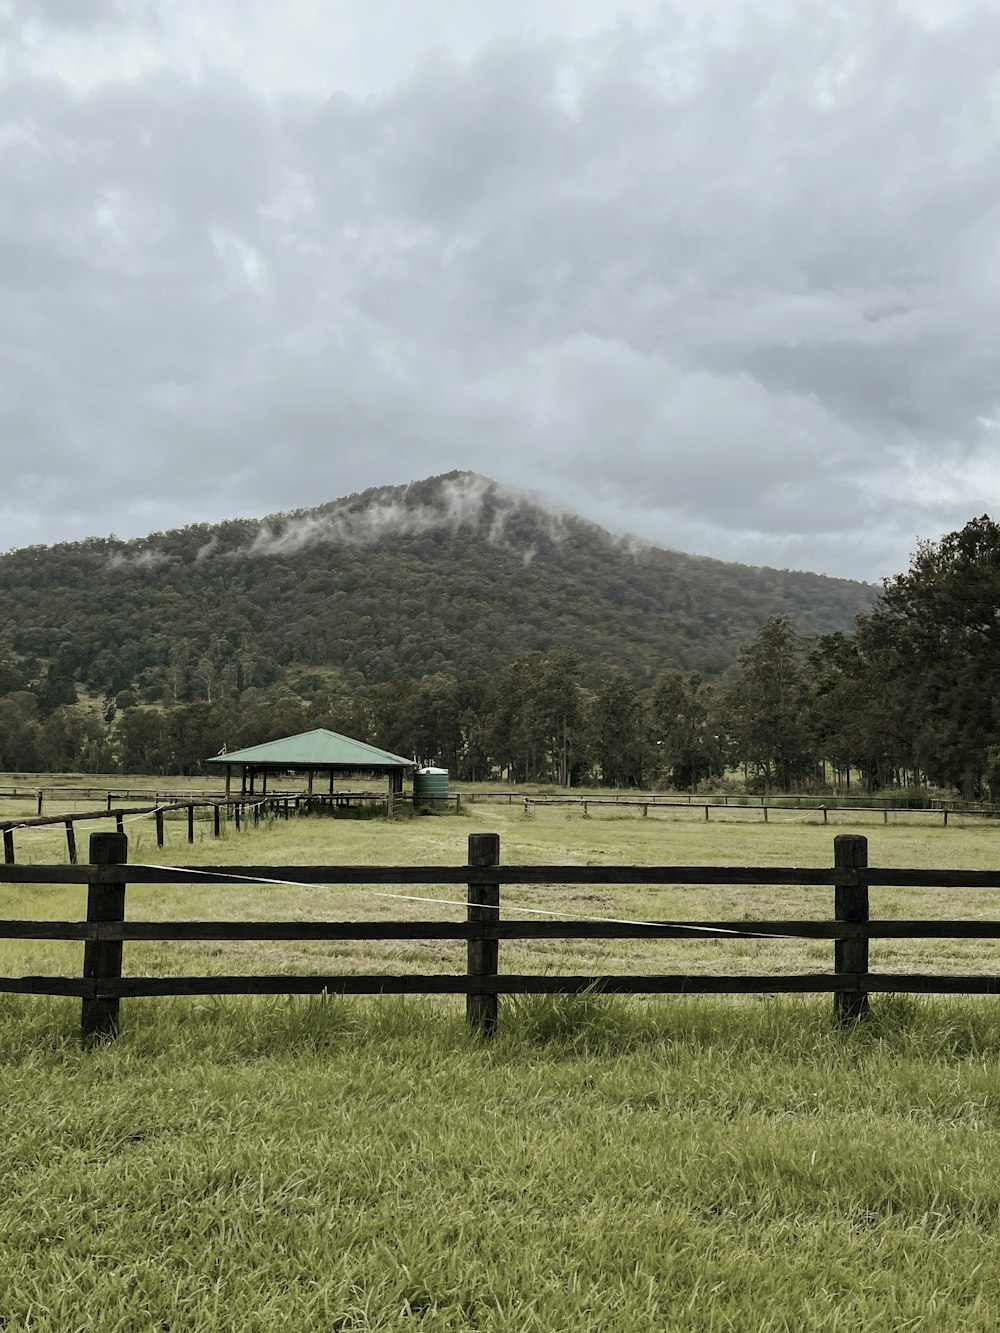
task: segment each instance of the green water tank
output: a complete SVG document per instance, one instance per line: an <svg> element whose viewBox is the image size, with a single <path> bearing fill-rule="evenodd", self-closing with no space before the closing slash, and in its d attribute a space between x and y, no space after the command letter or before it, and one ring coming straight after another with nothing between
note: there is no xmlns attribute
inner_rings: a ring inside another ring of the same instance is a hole
<svg viewBox="0 0 1000 1333"><path fill-rule="evenodd" d="M447 804L449 792L449 775L447 769L427 767L415 770L413 780L413 796L414 804Z"/></svg>

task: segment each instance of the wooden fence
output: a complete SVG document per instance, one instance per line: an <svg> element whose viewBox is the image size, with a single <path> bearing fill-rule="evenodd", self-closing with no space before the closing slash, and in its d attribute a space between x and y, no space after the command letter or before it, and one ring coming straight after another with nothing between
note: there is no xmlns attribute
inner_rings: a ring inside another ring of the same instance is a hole
<svg viewBox="0 0 1000 1333"><path fill-rule="evenodd" d="M0 938L84 941L83 977L40 976L0 977L0 992L82 997L82 1032L86 1042L112 1037L118 1032L120 999L141 996L251 994L465 994L469 1025L488 1036L495 1029L500 994L576 993L659 994L833 993L837 1019L848 1023L865 1018L870 992L1000 994L1000 975L952 975L870 972L869 940L883 938L1000 938L1000 920L910 920L869 918L869 887L902 886L940 889L1000 889L998 871L876 868L867 865L867 839L852 834L835 837L833 865L828 868L683 866L501 866L498 834L471 834L465 866L207 866L171 868L127 863L127 838L121 833L92 834L89 866L33 865L0 867L0 883L88 886L86 921L0 920ZM127 884L219 884L239 882L383 886L466 886L464 921L125 921ZM159 977L123 975L123 947L126 941L366 941L411 940L467 941L467 969L461 974L226 975ZM832 941L832 971L801 974L526 975L501 972L498 946L507 939L673 939L764 940L775 937ZM509 920L501 917L501 885L692 886L808 886L833 889L830 920L629 921L605 918Z"/></svg>
<svg viewBox="0 0 1000 1333"><path fill-rule="evenodd" d="M891 790L882 793L879 801L872 796L843 793L823 795L770 792L761 794L739 793L704 794L607 790L585 795L570 790L556 793L527 793L534 803L598 801L627 804L704 806L706 796L713 808L725 806L782 809L840 809L904 811L940 814L945 811L1000 819L1000 805L957 798L932 798L926 806L912 806L910 796L893 796ZM32 785L0 784L0 799L32 801L39 817L44 813L45 802L85 801L106 803L109 812L116 802L146 800L155 803L166 803L221 799L217 789L167 789L73 785L69 784ZM451 804L490 802L521 803L526 794L524 790L476 785L429 799ZM381 793L366 791L333 793L351 800L385 800ZM309 793L274 789L267 794L285 797L303 796Z"/></svg>
<svg viewBox="0 0 1000 1333"><path fill-rule="evenodd" d="M151 816L155 823L157 846L164 847L165 817L179 815L186 818L188 843L194 843L195 811L204 809L211 812L213 836L220 837L223 830L223 821L233 820L238 831L248 814L255 824L265 815L283 814L288 818L288 803L270 796L264 797L185 801L162 805L117 808L112 811L87 811L0 821L4 851L4 864L16 864L15 831L64 825L68 860L71 865L77 865L76 825L81 822L114 818L118 834L124 834L124 819Z"/></svg>
<svg viewBox="0 0 1000 1333"><path fill-rule="evenodd" d="M793 812L873 811L877 813L908 813L940 816L946 812L1000 820L1000 806L984 802L934 798L925 806L913 805L908 797L895 797L886 792L879 801L868 795L858 796L842 794L820 796L803 794L770 792L763 794L736 793L698 794L629 791L557 792L526 792L519 790L474 788L463 793L468 804L486 802L548 804L560 805L607 804L656 808L661 806L705 808L706 800L710 807Z"/></svg>
<svg viewBox="0 0 1000 1333"><path fill-rule="evenodd" d="M838 812L856 819L858 813L869 812L882 815L883 824L888 825L889 815L929 816L941 820L943 827L948 827L949 813L996 819L1000 813L993 808L957 811L946 805L937 807L909 807L901 805L812 805L754 802L744 799L740 801L668 798L653 796L567 796L547 795L524 795L523 800L524 813L529 814L534 806L566 806L580 808L584 816L588 815L591 806L639 808L643 817L648 816L650 810L673 809L704 811L704 821L709 821L711 810L745 810L749 813L760 812L764 824L769 823L769 813L821 815L823 824L829 824L831 815Z"/></svg>
<svg viewBox="0 0 1000 1333"><path fill-rule="evenodd" d="M117 833L124 833L124 819L152 816L155 824L157 846L163 848L165 839L165 819L178 816L186 818L188 843L194 843L195 811L206 811L211 819L213 836L220 837L225 823L232 820L238 832L249 817L255 826L264 816L289 818L291 813L310 813L315 810L331 811L356 804L371 804L390 817L401 799L395 794L385 794L336 792L332 795L284 794L269 794L265 796L173 800L168 803L136 807L117 807L94 811L76 811L45 816L0 820L5 864L16 864L15 831L58 825L64 825L69 863L75 866L78 861L75 827L78 822L115 818Z"/></svg>
<svg viewBox="0 0 1000 1333"><path fill-rule="evenodd" d="M0 784L0 799L11 800L29 800L36 805L36 812L39 817L44 813L45 803L75 801L106 803L109 811L115 802L145 800L157 803L204 799L218 799L218 790L201 790L192 788L164 790L153 789L147 786L138 788L110 788L106 786L92 786L65 784L33 785Z"/></svg>
<svg viewBox="0 0 1000 1333"><path fill-rule="evenodd" d="M225 802L218 790L175 789L164 791L147 788L115 788L62 785L40 786L0 785L0 800L14 801L27 800L35 807L35 818L43 818L47 803L81 802L102 805L108 814L118 809L117 802L143 800L156 805L180 805ZM384 807L386 802L385 791L336 789L331 793L310 793L306 790L284 790L273 788L265 795L279 799L332 803L338 807L359 804L371 804ZM416 798L416 805L453 806L461 812L462 793L454 792ZM415 801L412 793L391 793L397 804ZM229 797L229 805L236 799L243 799L246 794L241 792L238 798Z"/></svg>

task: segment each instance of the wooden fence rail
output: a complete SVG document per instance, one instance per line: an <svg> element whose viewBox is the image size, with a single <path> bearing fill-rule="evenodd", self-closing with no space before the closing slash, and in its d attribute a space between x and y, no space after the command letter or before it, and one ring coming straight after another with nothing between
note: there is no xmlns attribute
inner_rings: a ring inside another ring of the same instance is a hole
<svg viewBox="0 0 1000 1333"><path fill-rule="evenodd" d="M91 811L75 811L49 815L0 820L5 864L16 864L15 831L58 825L65 827L69 865L77 865L75 825L83 821L115 819L117 833L124 833L124 819L151 816L154 820L157 846L163 848L165 840L165 819L182 816L187 822L187 842L194 843L195 810L211 811L213 837L222 836L224 821L232 820L238 832L249 815L255 825L266 816L289 818L291 813L310 812L317 808L329 811L361 802L375 804L387 817L393 813L399 797L383 794L338 792L331 795L269 793L265 795L173 800L159 804Z"/></svg>
<svg viewBox="0 0 1000 1333"><path fill-rule="evenodd" d="M106 803L109 809L118 801L148 800L158 802L186 801L192 799L212 799L218 797L218 790L187 788L182 789L162 790L146 786L137 788L60 784L34 785L0 784L0 799L15 800L29 799L37 804L37 815L43 814L45 802L85 801Z"/></svg>
<svg viewBox="0 0 1000 1333"><path fill-rule="evenodd" d="M640 994L832 993L838 1020L853 1023L865 1017L871 992L1000 994L1000 975L950 975L872 972L869 968L869 940L894 938L1000 938L1000 921L870 919L870 887L1000 889L998 871L882 868L867 865L867 839L851 834L836 837L832 867L553 866L545 865L500 867L500 841L497 834L471 834L465 866L229 866L165 867L127 863L127 838L117 832L91 836L90 864L0 866L0 883L88 886L86 921L1 920L0 938L84 941L83 976L0 976L0 992L82 997L82 1033L87 1042L116 1036L121 998L174 995L277 994L465 994L469 1025L485 1036L495 1031L500 994L557 994L593 992ZM126 922L126 890L129 884L223 884L234 881L259 883L264 893L271 884L466 886L464 921L192 921ZM460 974L124 976L123 947L127 941L400 940L466 940L466 970ZM508 939L673 939L764 940L775 937L832 940L832 971L795 974L530 975L501 972L499 944ZM834 889L831 920L632 921L606 918L509 920L501 916L501 885L657 885L810 886Z"/></svg>
<svg viewBox="0 0 1000 1333"><path fill-rule="evenodd" d="M158 847L163 847L165 838L165 817L182 816L186 818L188 843L194 843L195 809L211 810L213 835L221 837L223 817L234 820L238 829L248 809L255 823L268 814L283 814L288 818L288 800L270 796L186 801L148 806L116 808L112 811L79 811L18 819L0 820L4 851L4 864L16 864L14 837L16 831L61 825L65 827L69 865L77 865L75 826L81 822L114 818L118 834L124 833L124 819L153 816Z"/></svg>
<svg viewBox="0 0 1000 1333"><path fill-rule="evenodd" d="M931 816L940 819L944 828L948 826L949 814L996 819L1000 813L995 808L956 810L948 806L928 807L909 807L901 805L868 805L840 806L835 803L828 805L788 805L781 803L768 804L745 801L731 803L727 800L681 799L651 796L647 797L524 795L523 800L524 813L529 814L533 806L568 806L581 808L584 815L589 815L589 806L639 807L643 816L647 816L651 809L675 809L703 811L705 822L710 820L710 810L745 810L749 813L760 811L765 824L769 822L769 813L822 815L823 825L829 824L829 815L839 812L854 818L860 813L869 812L883 815L883 824L888 824L889 814L900 815Z"/></svg>
<svg viewBox="0 0 1000 1333"><path fill-rule="evenodd" d="M535 804L579 804L583 802L630 805L703 807L706 801L714 808L725 807L759 809L764 806L771 810L840 810L928 813L941 814L945 809L952 814L980 815L988 818L1000 818L1000 805L957 798L930 798L928 805L914 805L910 796L893 797L891 791L882 793L881 801L870 795L835 793L823 795L771 792L761 794L745 793L694 793L626 791L597 791L527 792L515 789L487 789L474 787L464 792L464 798L469 804L485 802L521 803L527 797Z"/></svg>
<svg viewBox="0 0 1000 1333"><path fill-rule="evenodd" d="M528 793L535 803L597 801L626 804L703 806L707 797L712 807L721 806L779 809L842 809L904 811L981 815L988 818L1000 818L1000 806L992 803L952 798L930 798L927 806L914 806L910 796L894 797L890 789L878 801L871 794L833 793L825 795L770 792L761 794L737 793L616 792L606 791L583 795L576 792ZM146 787L83 786L66 784L34 785L0 784L0 799L33 801L38 815L43 815L45 802L74 800L104 803L110 811L117 802L143 800L161 803L220 798L217 789L162 790ZM522 790L475 785L431 799L453 804L457 798L471 804L492 801L520 804L526 793ZM352 799L383 799L378 792L335 792ZM291 798L308 794L299 790L270 789L266 794Z"/></svg>

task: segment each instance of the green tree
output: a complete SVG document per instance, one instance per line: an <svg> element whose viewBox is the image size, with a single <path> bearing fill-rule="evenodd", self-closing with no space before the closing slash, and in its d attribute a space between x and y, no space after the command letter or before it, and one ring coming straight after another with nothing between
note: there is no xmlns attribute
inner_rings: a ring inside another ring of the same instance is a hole
<svg viewBox="0 0 1000 1333"><path fill-rule="evenodd" d="M71 705L77 703L77 694L75 684L69 677L55 675L49 670L34 688L39 700L39 706L42 717L46 717L64 705Z"/></svg>
<svg viewBox="0 0 1000 1333"><path fill-rule="evenodd" d="M916 759L934 783L960 787L968 798L984 790L991 767L990 750L1000 744L1000 527L985 514L937 541L920 543L907 572L887 581L875 610L859 624L860 644L878 643L887 666L885 676L897 700L902 700L914 722Z"/></svg>
<svg viewBox="0 0 1000 1333"><path fill-rule="evenodd" d="M756 774L766 788L775 787L785 791L812 774L816 763L810 740L808 717L809 698L801 658L801 643L786 616L772 616L764 623L754 640L739 652L739 675L728 695L726 713L735 759Z"/></svg>
<svg viewBox="0 0 1000 1333"><path fill-rule="evenodd" d="M171 759L167 741L166 714L152 709L130 707L124 709L119 719L115 734L115 740L120 768L126 773L161 775L174 770L170 767Z"/></svg>
<svg viewBox="0 0 1000 1333"><path fill-rule="evenodd" d="M11 771L36 771L39 766L39 703L36 695L26 690L20 690L9 693L0 699L0 769Z"/></svg>
<svg viewBox="0 0 1000 1333"><path fill-rule="evenodd" d="M551 653L533 653L517 659L501 672L493 696L494 708L488 744L499 766L506 767L511 780L548 781L568 785L574 767L585 745L585 720L584 695L579 681L580 663L575 655L565 650Z"/></svg>
<svg viewBox="0 0 1000 1333"><path fill-rule="evenodd" d="M38 740L39 765L51 772L96 771L106 763L109 753L106 743L106 729L99 718L81 708L62 705L53 710L42 724Z"/></svg>
<svg viewBox="0 0 1000 1333"><path fill-rule="evenodd" d="M810 727L817 754L831 764L835 784L850 789L852 768L860 772L869 791L918 781L915 715L898 683L899 651L883 622L864 626L856 637L840 633L821 637L809 653L807 669L811 692Z"/></svg>
<svg viewBox="0 0 1000 1333"><path fill-rule="evenodd" d="M646 785L653 747L649 741L650 724L642 701L634 685L624 673L618 672L603 683L597 691L593 706L593 723L596 758L604 785L614 787L642 787Z"/></svg>
<svg viewBox="0 0 1000 1333"><path fill-rule="evenodd" d="M691 790L701 781L724 772L724 746L715 690L703 681L698 673L685 674L674 669L659 674L651 690L649 704L651 735L657 748L657 759L661 774L678 790Z"/></svg>

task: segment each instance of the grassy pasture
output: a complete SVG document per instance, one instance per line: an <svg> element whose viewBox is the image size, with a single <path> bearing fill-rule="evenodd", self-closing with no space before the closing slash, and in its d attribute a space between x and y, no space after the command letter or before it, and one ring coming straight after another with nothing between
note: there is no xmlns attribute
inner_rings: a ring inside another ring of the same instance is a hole
<svg viewBox="0 0 1000 1333"><path fill-rule="evenodd" d="M0 1096L3 1100L0 1327L62 1333L88 1330L480 1330L543 1333L555 1330L983 1330L995 1328L1000 1282L1000 1017L992 1000L922 1001L875 996L875 1021L855 1033L833 1029L830 1000L516 1000L502 1004L499 1040L483 1049L466 1036L459 1000L126 1000L117 1044L85 1056L77 1045L78 1002L0 996ZM852 816L824 829L816 816L750 822L557 809L534 813L483 803L468 815L377 821L306 818L214 841L203 823L191 848L179 823L158 854L151 820L129 823L131 860L168 863L463 863L468 831L499 831L506 863L830 864L835 832L868 832L872 864L972 867L996 864L998 828L977 822L941 830L905 820L871 828ZM504 970L796 969L828 966L830 943L583 941L501 945ZM403 902L352 889L189 886L129 889L130 917L460 918L460 906ZM461 945L126 945L126 972L458 969ZM504 889L503 899L584 915L704 917L832 914L832 890L661 889ZM990 942L873 942L873 967L996 970ZM876 891L873 915L997 915L996 894ZM3 915L79 919L84 890L3 886ZM79 971L82 945L2 942L3 973ZM32 860L63 859L60 830L31 834Z"/></svg>

